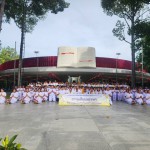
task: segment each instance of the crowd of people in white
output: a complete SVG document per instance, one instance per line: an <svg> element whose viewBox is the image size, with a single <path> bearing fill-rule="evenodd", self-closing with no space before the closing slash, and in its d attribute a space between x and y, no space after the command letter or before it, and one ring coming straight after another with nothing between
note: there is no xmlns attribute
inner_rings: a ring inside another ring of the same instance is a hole
<svg viewBox="0 0 150 150"><path fill-rule="evenodd" d="M31 102L36 103L34 104L39 104L46 101L55 102L59 99L59 95L70 94L105 94L109 96L112 102L117 101L123 101L129 104L139 104L141 105L146 104L150 104L150 89L142 89L140 88L136 89L132 89L127 85L118 85L120 84L114 85L107 84L93 83L84 83L78 84L74 83L70 84L66 83L50 82L46 82L42 83L38 82L39 83L31 83L27 86L26 87L22 86L23 87L14 88L8 99L7 98L7 94L2 88L0 91L0 104L9 103L7 104L12 104L16 103L20 101L23 104L27 104Z"/></svg>

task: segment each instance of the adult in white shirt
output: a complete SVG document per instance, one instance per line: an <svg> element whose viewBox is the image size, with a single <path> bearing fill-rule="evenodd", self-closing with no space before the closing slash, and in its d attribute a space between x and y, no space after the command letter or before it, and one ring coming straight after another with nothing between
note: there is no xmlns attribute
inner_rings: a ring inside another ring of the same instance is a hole
<svg viewBox="0 0 150 150"><path fill-rule="evenodd" d="M69 94L73 93L72 92L72 87L68 87L70 88L67 90L69 90Z"/></svg>
<svg viewBox="0 0 150 150"><path fill-rule="evenodd" d="M143 95L143 100L145 104L146 101L146 96L148 91L145 89L145 91L144 89L142 93Z"/></svg>
<svg viewBox="0 0 150 150"><path fill-rule="evenodd" d="M5 93L3 89L1 89L0 92L0 104L4 104L6 101L6 91Z"/></svg>
<svg viewBox="0 0 150 150"><path fill-rule="evenodd" d="M56 94L57 96L56 90L53 85L52 87L51 85L51 89L50 87L48 91L49 97L49 101L52 102L52 101L56 102Z"/></svg>
<svg viewBox="0 0 150 150"><path fill-rule="evenodd" d="M143 93L142 95L140 88L135 95L135 99L138 104L143 105L144 104L143 97Z"/></svg>
<svg viewBox="0 0 150 150"><path fill-rule="evenodd" d="M122 91L119 87L118 94L118 101L122 101Z"/></svg>
<svg viewBox="0 0 150 150"><path fill-rule="evenodd" d="M13 91L10 96L10 98L7 102L7 103L12 104L17 103L17 102L19 99L19 95L17 91L15 90L17 89L13 89Z"/></svg>
<svg viewBox="0 0 150 150"><path fill-rule="evenodd" d="M96 90L96 94L102 94L102 90L103 89L99 88Z"/></svg>
<svg viewBox="0 0 150 150"><path fill-rule="evenodd" d="M105 93L108 97L109 95L109 99L111 106L112 104L112 99L111 101L112 96L112 92L109 88L108 86L104 92L104 95Z"/></svg>
<svg viewBox="0 0 150 150"><path fill-rule="evenodd" d="M22 87L20 85L17 89L18 95L19 96L18 99L21 100L22 99L23 91Z"/></svg>
<svg viewBox="0 0 150 150"><path fill-rule="evenodd" d="M149 105L150 105L150 91L149 89L146 95L145 102L145 103Z"/></svg>
<svg viewBox="0 0 150 150"><path fill-rule="evenodd" d="M37 92L35 92L34 99L34 101L32 101L36 104L39 104L43 102L43 93L40 88L39 88Z"/></svg>
<svg viewBox="0 0 150 150"><path fill-rule="evenodd" d="M136 91L136 89L132 89L132 91L131 91L133 95L134 100L135 99Z"/></svg>
<svg viewBox="0 0 150 150"><path fill-rule="evenodd" d="M70 92L68 88L66 87L64 88L65 94L70 94Z"/></svg>
<svg viewBox="0 0 150 150"><path fill-rule="evenodd" d="M114 88L112 91L112 100L115 101L117 100L117 90Z"/></svg>
<svg viewBox="0 0 150 150"><path fill-rule="evenodd" d="M35 92L33 88L30 88L29 90L31 97L31 101L35 100L34 99Z"/></svg>
<svg viewBox="0 0 150 150"><path fill-rule="evenodd" d="M82 88L80 86L78 89L78 94L82 94Z"/></svg>
<svg viewBox="0 0 150 150"><path fill-rule="evenodd" d="M31 99L31 97L32 97L30 92L28 88L24 90L26 91L24 92L23 93L23 97L21 102L22 104L26 104L30 103Z"/></svg>
<svg viewBox="0 0 150 150"><path fill-rule="evenodd" d="M85 94L90 94L90 88L86 87L85 92Z"/></svg>
<svg viewBox="0 0 150 150"><path fill-rule="evenodd" d="M48 101L48 92L46 88L45 88L43 92L43 99L44 101Z"/></svg>
<svg viewBox="0 0 150 150"><path fill-rule="evenodd" d="M94 88L90 88L90 94L95 94Z"/></svg>
<svg viewBox="0 0 150 150"><path fill-rule="evenodd" d="M63 88L65 87L61 87L58 92L58 95L65 95L66 93L65 89Z"/></svg>
<svg viewBox="0 0 150 150"><path fill-rule="evenodd" d="M131 90L126 90L125 97L125 102L129 103L127 104L132 104L132 105L136 103L133 98L133 93L132 95Z"/></svg>
<svg viewBox="0 0 150 150"><path fill-rule="evenodd" d="M72 94L76 94L76 89L77 88L73 87L71 93Z"/></svg>
<svg viewBox="0 0 150 150"><path fill-rule="evenodd" d="M122 97L122 101L125 101L125 95L126 91L125 88L123 88L121 93Z"/></svg>

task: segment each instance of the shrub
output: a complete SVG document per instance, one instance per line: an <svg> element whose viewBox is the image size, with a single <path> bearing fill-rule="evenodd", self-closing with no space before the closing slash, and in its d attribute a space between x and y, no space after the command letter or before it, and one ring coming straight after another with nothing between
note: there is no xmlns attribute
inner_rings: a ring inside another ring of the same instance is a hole
<svg viewBox="0 0 150 150"><path fill-rule="evenodd" d="M14 135L13 137L9 139L9 138L7 135L4 139L0 138L1 143L0 148L0 150L26 150L26 149L21 147L23 146L19 143L16 143L14 142L17 137L17 135Z"/></svg>

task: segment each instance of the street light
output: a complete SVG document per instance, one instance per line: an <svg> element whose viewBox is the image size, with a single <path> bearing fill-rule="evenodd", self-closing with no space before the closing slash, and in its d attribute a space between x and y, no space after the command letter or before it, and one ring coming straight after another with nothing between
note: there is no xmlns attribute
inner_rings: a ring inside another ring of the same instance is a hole
<svg viewBox="0 0 150 150"><path fill-rule="evenodd" d="M16 58L15 59L14 62L14 87L15 89L16 81L16 71L15 73L16 65ZM16 57L16 54L17 54L16 51L16 41L15 44L15 57Z"/></svg>
<svg viewBox="0 0 150 150"><path fill-rule="evenodd" d="M118 57L122 54L120 53L116 53L116 84L118 80L118 69L117 71L118 67Z"/></svg>
<svg viewBox="0 0 150 150"><path fill-rule="evenodd" d="M39 51L34 51L35 55L36 54L37 66L37 73L36 82L38 82L38 68L39 64L38 55Z"/></svg>
<svg viewBox="0 0 150 150"><path fill-rule="evenodd" d="M143 70L144 66L143 62L145 62L143 60L144 56L143 51L143 47L142 50L142 89L144 85L144 77Z"/></svg>

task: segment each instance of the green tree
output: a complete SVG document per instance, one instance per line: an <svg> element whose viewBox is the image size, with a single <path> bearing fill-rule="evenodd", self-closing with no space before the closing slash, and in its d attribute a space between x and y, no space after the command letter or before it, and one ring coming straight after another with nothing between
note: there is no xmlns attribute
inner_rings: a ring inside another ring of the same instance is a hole
<svg viewBox="0 0 150 150"><path fill-rule="evenodd" d="M140 41L139 39L138 47L142 50L138 52L137 57L138 58L136 58L139 63L142 63L142 56L143 58L143 64L144 68L148 70L150 73L150 35L149 37L150 31L150 22L143 22L139 24L135 27L136 35L137 36L142 39Z"/></svg>
<svg viewBox="0 0 150 150"><path fill-rule="evenodd" d="M39 20L44 18L47 13L50 12L56 14L59 12L65 11L64 10L64 9L69 7L69 3L65 2L65 0L13 0L15 1L10 0L6 0L5 5L4 14L6 22L10 22L11 19L13 19L17 26L20 28L21 32L20 54L19 61L18 80L18 86L21 85L21 78L22 74L21 70L22 66L22 61L24 48L25 40L25 33L31 32L36 25Z"/></svg>
<svg viewBox="0 0 150 150"><path fill-rule="evenodd" d="M135 87L136 82L135 63L135 53L137 50L136 44L138 43L139 37L136 36L135 31L135 26L136 26L140 23L149 19L146 14L148 14L150 11L149 7L150 1L150 0L101 0L101 4L104 11L107 15L111 16L115 15L122 19L120 20L118 20L116 24L116 26L113 30L113 32L114 36L118 37L119 40L124 41L131 45L132 64L132 87ZM131 40L128 41L126 37L127 35L131 37Z"/></svg>
<svg viewBox="0 0 150 150"><path fill-rule="evenodd" d="M0 33L2 29L2 20L4 12L5 2L5 0L0 0Z"/></svg>
<svg viewBox="0 0 150 150"><path fill-rule="evenodd" d="M2 48L2 50L0 52L0 64L4 63L8 61L18 59L19 57L19 56L15 50L14 48L6 47L7 48Z"/></svg>

